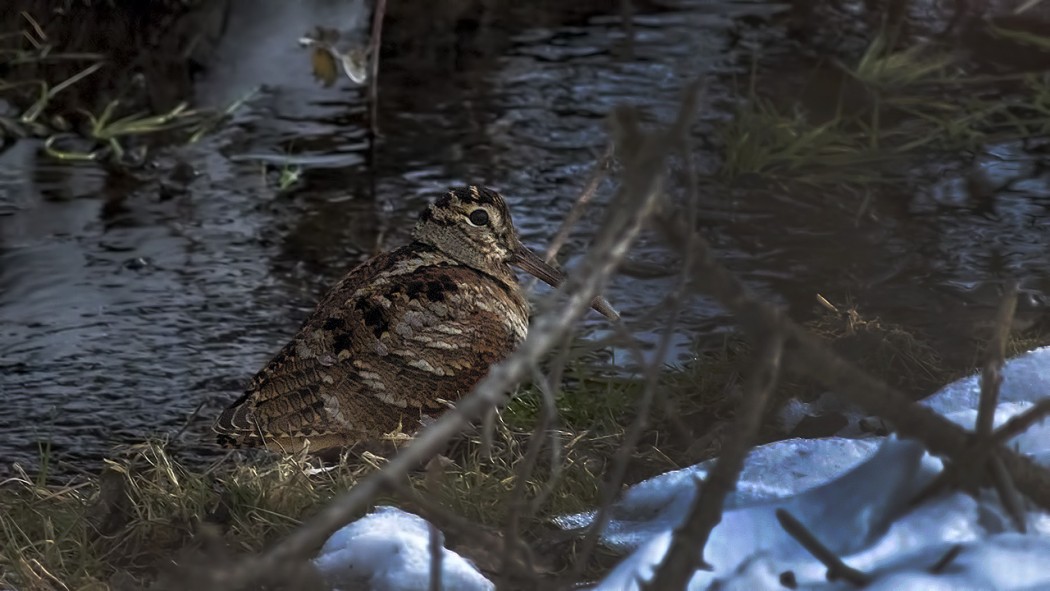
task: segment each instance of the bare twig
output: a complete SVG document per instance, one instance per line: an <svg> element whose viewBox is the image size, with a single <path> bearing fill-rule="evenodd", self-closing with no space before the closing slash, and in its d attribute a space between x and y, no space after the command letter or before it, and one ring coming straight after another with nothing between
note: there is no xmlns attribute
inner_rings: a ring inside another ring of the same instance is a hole
<svg viewBox="0 0 1050 591"><path fill-rule="evenodd" d="M949 487L957 487L975 489L989 478L999 493L1004 505L1016 523L1017 519L1011 511L1012 493L1016 496L1016 490L1011 483L1009 475L1003 473L1001 461L995 461L996 452L1006 440L997 432L993 433L994 417L998 403L1002 378L1002 368L1005 363L1005 348L1016 307L1018 289L1016 282L1010 282L997 313L994 333L988 344L985 363L981 376L981 388L974 434L968 444L969 452L962 454L946 465L943 471L916 496L912 503L918 505Z"/></svg>
<svg viewBox="0 0 1050 591"><path fill-rule="evenodd" d="M205 403L203 400L192 412L186 419L181 427L173 436L170 441L174 442L178 442L186 431L197 418Z"/></svg>
<svg viewBox="0 0 1050 591"><path fill-rule="evenodd" d="M986 361L981 376L981 390L976 423L976 434L979 439L986 440L991 436L995 412L998 402L1002 375L1001 371L1005 361L1005 348L1012 324L1017 302L1018 286L1016 282L1010 282L1007 287L997 314L994 334L988 345Z"/></svg>
<svg viewBox="0 0 1050 591"><path fill-rule="evenodd" d="M516 481L510 499L510 512L504 532L504 548L501 574L503 581L501 588L508 586L512 576L514 556L520 542L520 522L523 515L529 508L529 504L525 501L526 485L534 470L545 440L544 434L552 428L557 412L553 389L540 370L537 364L533 364L532 370L534 382L541 392L542 398L540 417L529 440L525 455L518 463L515 472Z"/></svg>
<svg viewBox="0 0 1050 591"><path fill-rule="evenodd" d="M496 421L498 417L498 407L494 406L485 410L482 417L482 423L480 429L480 448L479 452L482 457L492 459L492 452L494 448L494 436Z"/></svg>
<svg viewBox="0 0 1050 591"><path fill-rule="evenodd" d="M802 545L811 554L828 568L828 580L842 579L857 587L862 587L870 583L872 577L847 565L808 530L805 526L786 510L778 508L774 513L784 530Z"/></svg>
<svg viewBox="0 0 1050 591"><path fill-rule="evenodd" d="M599 186L607 174L612 160L613 146L610 142L603 154L595 164L585 185L572 208L562 223L547 249L544 259L549 262L553 261L566 241L572 229L578 221L596 193Z"/></svg>
<svg viewBox="0 0 1050 591"><path fill-rule="evenodd" d="M625 38L624 51L623 57L629 59L633 59L634 55L635 38L634 23L634 9L633 0L621 0L621 23Z"/></svg>
<svg viewBox="0 0 1050 591"><path fill-rule="evenodd" d="M950 487L957 488L967 488L960 482L960 472L950 462L945 462L944 468L935 478L921 489L909 502L909 506L916 507L937 496Z"/></svg>
<svg viewBox="0 0 1050 591"><path fill-rule="evenodd" d="M433 524L428 522L430 559L430 566L429 591L441 591L442 587L442 583L443 537L441 531Z"/></svg>
<svg viewBox="0 0 1050 591"><path fill-rule="evenodd" d="M1039 400L1039 401L1022 413L1011 418L998 428L991 436L992 442L999 445L1005 444L1012 438L1025 432L1029 428L1035 424L1040 422L1050 415L1050 397Z"/></svg>
<svg viewBox="0 0 1050 591"><path fill-rule="evenodd" d="M648 589L685 589L696 568L710 568L704 559L703 552L710 534L721 520L725 497L736 488L737 481L748 454L755 443L768 400L779 376L783 339L780 335L774 334L765 340L757 358L758 365L746 384L731 436L723 447L719 458L698 491L688 514L683 522L673 533L673 540Z"/></svg>
<svg viewBox="0 0 1050 591"><path fill-rule="evenodd" d="M635 416L625 433L624 437L613 458L609 476L603 484L601 492L601 501L585 537L580 551L575 559L574 577L581 575L585 569L597 545L601 533L609 519L612 505L620 491L626 475L629 462L644 434L650 417L652 404L658 387L659 363L666 355L681 308L681 298L675 300L667 318L667 323L653 357L653 362L649 365L643 389L635 408Z"/></svg>
<svg viewBox="0 0 1050 591"><path fill-rule="evenodd" d="M960 544L955 544L933 565L927 570L931 574L940 574L956 559L963 549L965 547Z"/></svg>
<svg viewBox="0 0 1050 591"><path fill-rule="evenodd" d="M532 437L537 437L542 439L545 433L549 435L550 455L550 475L543 487L535 493L527 508L529 516L534 515L553 493L561 476L562 462L562 437L558 429L554 428L558 414L558 399L559 385L562 381L562 374L565 356L557 356L553 362L549 375L545 375L541 372L539 367L533 367L532 373L534 381L543 396L543 407L539 422L532 433ZM535 470L533 461L533 466L529 471ZM562 346L566 346L563 341Z"/></svg>
<svg viewBox="0 0 1050 591"><path fill-rule="evenodd" d="M529 508L529 514L534 516L552 495L562 474L562 433L556 429L550 427L550 474L544 486L534 495ZM537 374L537 378L543 380L544 384L550 391L549 402L553 416L557 416L557 407L556 403L563 377L566 363L567 355L557 355L552 359L548 369L548 375ZM563 350L567 350L571 343L571 335L567 334L561 346ZM546 399L543 404L549 404Z"/></svg>
<svg viewBox="0 0 1050 591"><path fill-rule="evenodd" d="M370 36L369 49L369 56L370 60L368 82L369 80L368 93L370 131L373 145L379 135L378 114L378 77L383 23L385 14L386 0L376 0Z"/></svg>
<svg viewBox="0 0 1050 591"><path fill-rule="evenodd" d="M1023 506L1023 501L1004 466L1000 457L996 454L991 454L987 464L991 479L1003 507L1019 532L1025 533L1027 528Z"/></svg>
<svg viewBox="0 0 1050 591"><path fill-rule="evenodd" d="M651 406L656 394L661 360L666 356L672 333L682 306L682 297L672 298L671 308L667 312L665 329L646 375L645 385L636 407L636 416L627 430L613 460L609 478L603 483L601 501L575 560L574 575L579 576L586 567L609 518L609 512L625 478L628 463L643 434L649 418ZM631 110L621 110L618 114L617 140L614 144L614 151L621 154L626 172L630 173L643 162L647 152L657 149L666 150L668 145L675 145L679 130L688 129L697 110L701 87L695 83L687 92L677 119L667 132L660 134L644 134L638 125L637 113ZM679 291L684 292L689 284L688 265L685 265Z"/></svg>
<svg viewBox="0 0 1050 591"><path fill-rule="evenodd" d="M435 523L445 535L475 533L479 530L476 523L452 511L433 498L429 493L414 487L409 482L403 482L392 488L394 494L405 503L402 507L409 508L429 521Z"/></svg>

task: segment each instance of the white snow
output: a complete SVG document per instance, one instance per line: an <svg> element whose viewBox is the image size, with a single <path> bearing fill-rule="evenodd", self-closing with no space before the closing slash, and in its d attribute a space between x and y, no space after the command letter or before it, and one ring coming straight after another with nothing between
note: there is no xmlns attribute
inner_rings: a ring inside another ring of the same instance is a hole
<svg viewBox="0 0 1050 591"><path fill-rule="evenodd" d="M313 564L334 590L367 589L374 591L415 591L428 589L430 585L431 557L429 523L418 516L393 507L380 506L372 513L338 530L325 542ZM442 546L441 570L443 591L486 591L494 589L494 585L463 557Z"/></svg>
<svg viewBox="0 0 1050 591"><path fill-rule="evenodd" d="M857 440L838 437L820 440L787 440L755 448L749 457L736 493L728 499L722 521L712 532L703 556L715 569L694 573L689 589L704 589L717 580L721 589L781 589L780 574L790 571L801 589L849 589L849 583L825 581L826 570L781 529L773 514L777 508L787 509L846 563L874 577L869 589L1050 589L1050 515L1032 508L1028 514L1029 535L1015 534L993 494L982 494L976 499L961 493L945 494L909 511L909 500L941 470L941 461L926 454L918 443L893 437ZM697 483L714 464L710 461L659 476L631 487L613 508L601 539L608 547L631 552L596 588L604 590L638 589L638 581L648 580L666 552L673 528L682 521L696 492ZM1050 393L1050 347L1011 360L1004 369L1001 399L996 415L997 426ZM950 384L924 402L957 423L972 429L980 390L978 375ZM1050 465L1050 425L1037 425L1011 442L1013 447ZM927 572L954 544L964 544L961 554L938 576ZM587 526L594 512L562 517L555 522L566 529Z"/></svg>

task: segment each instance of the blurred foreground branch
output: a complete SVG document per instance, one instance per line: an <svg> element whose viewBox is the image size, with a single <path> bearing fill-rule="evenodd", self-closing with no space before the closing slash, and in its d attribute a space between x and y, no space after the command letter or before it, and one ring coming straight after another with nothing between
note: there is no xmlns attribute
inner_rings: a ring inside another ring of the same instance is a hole
<svg viewBox="0 0 1050 591"><path fill-rule="evenodd" d="M856 587L863 587L871 582L870 576L847 565L833 552L829 549L795 517L785 509L780 508L774 512L783 529L802 545L813 556L828 568L827 579L833 581L840 579L844 580Z"/></svg>
<svg viewBox="0 0 1050 591"><path fill-rule="evenodd" d="M783 342L781 334L772 334L765 339L756 356L757 365L747 381L730 436L723 448L717 461L697 492L689 512L680 526L673 533L674 538L648 589L685 589L696 568L709 568L703 557L703 550L712 531L721 521L725 497L734 490L748 454L755 444L768 401L779 377Z"/></svg>
<svg viewBox="0 0 1050 591"><path fill-rule="evenodd" d="M385 14L386 0L376 0L373 16L369 45L369 55L368 94L370 135L373 151L377 136L380 134L378 120L378 77L382 34L382 30Z"/></svg>

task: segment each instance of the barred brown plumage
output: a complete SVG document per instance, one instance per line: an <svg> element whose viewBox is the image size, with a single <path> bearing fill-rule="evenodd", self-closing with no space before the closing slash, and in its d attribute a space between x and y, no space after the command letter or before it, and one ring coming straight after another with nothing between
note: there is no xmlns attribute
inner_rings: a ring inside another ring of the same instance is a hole
<svg viewBox="0 0 1050 591"><path fill-rule="evenodd" d="M526 337L529 307L511 266L516 266L556 287L564 276L521 244L503 196L490 189L472 186L450 191L421 213L411 243L356 266L326 294L292 340L252 379L245 393L220 415L214 426L220 443L227 446L264 446L275 450L319 452L373 440L398 431L413 433L425 417L435 416L472 389L493 365L505 357ZM606 301L596 297L592 307L610 318L618 317Z"/></svg>

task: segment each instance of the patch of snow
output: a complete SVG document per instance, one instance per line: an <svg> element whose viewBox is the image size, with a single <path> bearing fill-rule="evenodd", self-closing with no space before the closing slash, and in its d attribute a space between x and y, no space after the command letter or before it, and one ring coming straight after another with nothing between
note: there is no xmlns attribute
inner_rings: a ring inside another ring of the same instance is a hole
<svg viewBox="0 0 1050 591"><path fill-rule="evenodd" d="M1043 347L1009 360L1003 367L999 403L1019 402L1032 403L1050 395L1050 347ZM980 373L975 374L952 383L921 402L942 415L949 415L958 411L977 409L980 393Z"/></svg>
<svg viewBox="0 0 1050 591"><path fill-rule="evenodd" d="M736 491L726 499L726 509L791 496L827 482L829 478L840 475L874 455L882 439L856 440L836 438L821 440L791 439L755 448L751 453L738 482ZM698 486L716 461L710 460L693 466L660 475L631 487L612 508L610 521L603 532L602 542L613 549L628 550L638 547L652 536L676 526L693 501ZM556 518L555 523L565 529L584 527L590 524L596 512L590 511Z"/></svg>
<svg viewBox="0 0 1050 591"><path fill-rule="evenodd" d="M372 513L337 530L325 543L314 561L314 565L328 583L335 589L368 589L372 591L414 591L429 588L431 567L430 524L420 517L390 506L380 506ZM462 556L442 546L442 589L449 591L490 591L495 586Z"/></svg>
<svg viewBox="0 0 1050 591"><path fill-rule="evenodd" d="M925 453L917 442L893 438L847 439L838 437L821 440L787 440L755 448L750 454L736 492L728 498L721 523L712 531L703 556L714 570L695 572L688 589L705 589L717 581L719 589L783 589L781 577L789 572L800 589L850 589L848 582L826 582L826 569L782 529L774 516L777 508L786 509L847 564L872 576L871 589L1050 589L1050 514L1032 507L1027 513L1028 535L1010 533L1010 522L994 494L984 491L975 498L961 493L944 494L912 509L909 502L943 469L940 460ZM714 460L662 475L632 486L613 507L601 541L612 549L633 550L596 588L602 590L631 590L650 578L671 543L673 529L682 522L704 477L713 465ZM1002 391L995 418L996 427L1050 395L1050 348L1043 348L1009 361L1003 371ZM980 389L979 376L970 376L947 386L923 403L964 427L973 428ZM1010 446L1050 466L1050 425L1044 423L1013 439ZM561 517L555 522L563 528L582 528L594 520L594 511ZM957 543L962 552L939 574L928 570Z"/></svg>
<svg viewBox="0 0 1050 591"><path fill-rule="evenodd" d="M792 439L757 447L749 455L735 492L727 499L721 522L712 531L703 555L714 570L694 572L688 589L780 590L789 579L801 590L853 589L846 581L826 581L826 569L781 528L774 512L785 508L845 563L870 576L869 590L969 589L1050 590L1050 513L1031 506L1026 509L1027 534L1013 533L1010 521L993 492L983 491L975 497L960 493L943 494L912 508L912 500L944 469L940 460L927 454L919 443L894 437L855 439L839 437L818 440ZM383 507L338 531L326 543L313 563L334 588L388 590L426 589L429 584L431 526L424 519L391 507ZM672 541L672 532L683 520L715 459L688 468L667 473L632 486L612 508L601 538L607 546L631 553L595 587L600 590L627 591L650 579ZM1050 394L1050 348L1043 348L1010 361L1003 370L1004 380L994 423L998 426ZM976 375L948 385L923 403L968 429L975 424L980 386ZM442 546L442 589L458 591L490 590L495 587L467 560ZM1036 425L1010 442L1012 447L1050 466L1050 424ZM560 517L554 521L564 529L586 528L596 516L594 511ZM936 574L931 569L955 546L961 547L957 556Z"/></svg>

